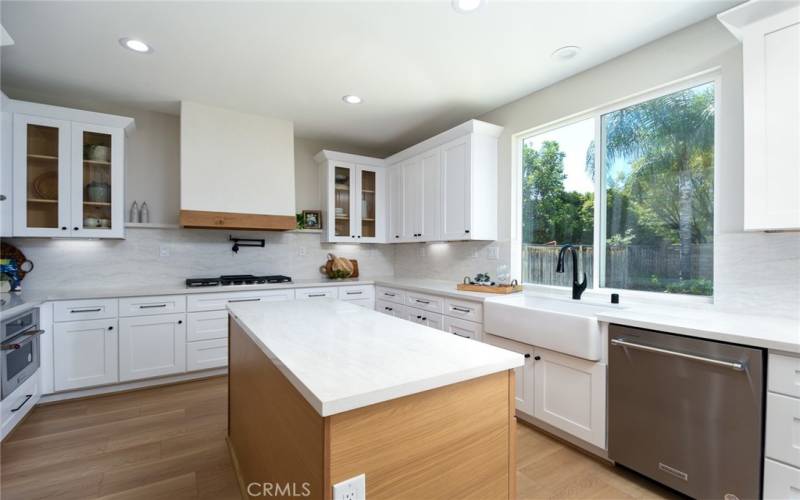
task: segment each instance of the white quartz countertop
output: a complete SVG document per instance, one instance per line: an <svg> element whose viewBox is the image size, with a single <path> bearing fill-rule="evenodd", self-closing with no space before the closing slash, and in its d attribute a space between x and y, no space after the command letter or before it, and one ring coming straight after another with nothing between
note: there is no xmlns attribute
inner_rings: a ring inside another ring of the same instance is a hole
<svg viewBox="0 0 800 500"><path fill-rule="evenodd" d="M251 338L320 415L327 416L522 366L525 360L522 355L329 298L312 301L290 301L228 304L230 312Z"/></svg>
<svg viewBox="0 0 800 500"><path fill-rule="evenodd" d="M375 284L379 286L392 287L424 293L428 293L481 302L485 301L493 297L497 297L499 294L462 291L456 289L457 281L449 281L425 279L397 278L386 278L384 279L375 279Z"/></svg>
<svg viewBox="0 0 800 500"><path fill-rule="evenodd" d="M656 307L644 305L635 305L625 309L610 309L598 313L597 317L601 321L635 327L662 331L694 337L740 344L795 353L800 353L800 322L789 318L770 317L768 313L761 315L749 315L715 311L710 308L697 309L672 307Z"/></svg>

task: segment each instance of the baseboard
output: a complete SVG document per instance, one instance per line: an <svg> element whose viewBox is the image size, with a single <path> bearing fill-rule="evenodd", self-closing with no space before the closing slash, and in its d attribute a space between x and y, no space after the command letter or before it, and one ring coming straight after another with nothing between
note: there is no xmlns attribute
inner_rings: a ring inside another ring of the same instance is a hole
<svg viewBox="0 0 800 500"><path fill-rule="evenodd" d="M125 383L68 391L59 392L41 396L38 405L53 403L69 400L88 398L122 392L128 392L160 386L192 381L220 376L227 374L227 368L218 368L214 369L150 379L129 382Z"/></svg>
<svg viewBox="0 0 800 500"><path fill-rule="evenodd" d="M556 439L602 460L614 464L608 456L608 451L573 436L545 422L527 414L517 411L516 416L518 421L539 431L543 431Z"/></svg>

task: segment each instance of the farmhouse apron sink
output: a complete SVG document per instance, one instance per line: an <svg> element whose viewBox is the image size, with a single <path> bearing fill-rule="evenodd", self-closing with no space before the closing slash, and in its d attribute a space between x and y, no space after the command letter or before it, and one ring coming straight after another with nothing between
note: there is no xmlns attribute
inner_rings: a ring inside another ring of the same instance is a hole
<svg viewBox="0 0 800 500"><path fill-rule="evenodd" d="M484 306L484 320L486 332L498 336L593 361L600 360L602 353L602 347L600 327L596 315L611 308L618 309L617 305L580 302L569 299L553 298L522 294L488 299Z"/></svg>

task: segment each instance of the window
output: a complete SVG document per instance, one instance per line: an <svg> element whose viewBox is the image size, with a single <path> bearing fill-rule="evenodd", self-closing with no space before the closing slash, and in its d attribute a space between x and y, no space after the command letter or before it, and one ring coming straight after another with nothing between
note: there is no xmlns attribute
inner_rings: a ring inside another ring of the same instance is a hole
<svg viewBox="0 0 800 500"><path fill-rule="evenodd" d="M579 268L587 274L590 285L595 287L708 296L713 293L713 267L715 84L710 82L683 89L630 105L594 113L580 121L525 137L521 140L522 200L522 276L525 283L567 286L571 283L571 260L564 274L554 273L559 245L571 243L580 249Z"/></svg>

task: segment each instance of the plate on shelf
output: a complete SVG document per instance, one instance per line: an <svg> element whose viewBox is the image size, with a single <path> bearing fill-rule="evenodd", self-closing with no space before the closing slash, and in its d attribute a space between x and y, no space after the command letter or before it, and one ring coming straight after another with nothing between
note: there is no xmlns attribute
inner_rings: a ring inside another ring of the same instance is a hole
<svg viewBox="0 0 800 500"><path fill-rule="evenodd" d="M41 199L52 200L56 200L58 197L58 171L51 171L49 172L45 172L34 179L32 185L34 193Z"/></svg>

